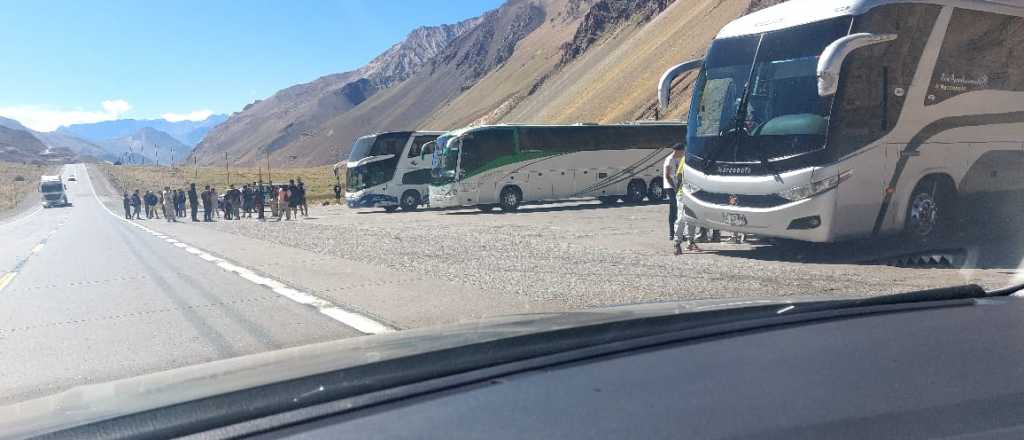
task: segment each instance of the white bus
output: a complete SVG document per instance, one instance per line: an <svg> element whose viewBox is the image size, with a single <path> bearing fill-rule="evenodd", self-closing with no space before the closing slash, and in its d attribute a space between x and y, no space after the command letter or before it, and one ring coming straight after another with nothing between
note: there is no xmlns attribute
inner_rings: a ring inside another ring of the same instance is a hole
<svg viewBox="0 0 1024 440"><path fill-rule="evenodd" d="M364 136L356 140L353 146L347 163L339 163L335 168L346 167L346 203L351 208L382 207L390 213L400 208L406 211L414 210L419 206L428 202L428 188L431 172L430 158L424 159L420 153L424 144L433 141L444 132L413 131L382 133Z"/></svg>
<svg viewBox="0 0 1024 440"><path fill-rule="evenodd" d="M685 125L676 123L614 125L579 124L575 125L501 125L466 128L447 133L438 139L433 152L434 173L430 188L430 203L432 207L476 206L484 211L499 207L504 211L515 211L522 202L561 200L580 197L596 197L608 204L621 199L635 204L644 200L661 201L664 197L661 181L661 165L672 145L681 142L685 134Z"/></svg>
<svg viewBox="0 0 1024 440"><path fill-rule="evenodd" d="M991 193L1021 190L1024 183L1024 53L1024 10L1005 1L793 0L735 20L723 28L710 45L699 72L689 112L685 177L685 214L706 227L814 242L824 242L902 232L912 241L930 241L941 237L962 211L962 203Z"/></svg>

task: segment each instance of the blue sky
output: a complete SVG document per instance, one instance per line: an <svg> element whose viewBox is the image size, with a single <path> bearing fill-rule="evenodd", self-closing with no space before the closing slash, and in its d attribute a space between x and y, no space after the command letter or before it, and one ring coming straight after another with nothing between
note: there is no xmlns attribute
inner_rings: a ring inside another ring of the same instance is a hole
<svg viewBox="0 0 1024 440"><path fill-rule="evenodd" d="M228 113L239 110L247 103L267 97L280 89L324 75L358 68L418 26L449 23L476 16L503 3L499 0L451 0L227 1L223 0L154 2L146 0L97 2L77 1L28 1L0 0L0 43L4 49L0 66L0 115L14 118L36 130L50 131L60 124L122 118L197 118L209 112Z"/></svg>

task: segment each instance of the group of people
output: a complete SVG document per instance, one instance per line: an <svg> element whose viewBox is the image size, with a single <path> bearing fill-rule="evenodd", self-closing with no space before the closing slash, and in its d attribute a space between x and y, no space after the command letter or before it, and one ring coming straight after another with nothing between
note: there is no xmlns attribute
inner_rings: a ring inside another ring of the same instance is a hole
<svg viewBox="0 0 1024 440"><path fill-rule="evenodd" d="M662 181L664 190L670 193L669 228L669 238L674 244L675 255L681 255L683 251L682 244L687 241L686 251L701 251L696 241L717 242L721 240L721 233L717 230L711 230L692 224L687 220L685 215L678 215L684 203L684 194L682 187L685 159L685 144L680 143L673 146L673 153L664 159ZM747 240L744 234L732 233L731 242L739 244Z"/></svg>
<svg viewBox="0 0 1024 440"><path fill-rule="evenodd" d="M253 182L238 188L232 184L222 197L214 186L206 185L202 191L197 191L196 183L190 183L189 189L172 189L166 185L162 191L152 191L148 190L143 193L137 189L132 193L123 192L123 205L126 219L142 219L143 206L146 219L160 219L161 215L169 222L175 222L187 216L189 210L192 222L198 222L198 212L201 204L203 211L203 222L211 222L220 217L222 212L224 220L238 220L244 217L251 218L256 213L258 220L266 220L265 214L269 199L271 217L280 220L309 216L305 185L301 178L290 180L288 185L269 185Z"/></svg>

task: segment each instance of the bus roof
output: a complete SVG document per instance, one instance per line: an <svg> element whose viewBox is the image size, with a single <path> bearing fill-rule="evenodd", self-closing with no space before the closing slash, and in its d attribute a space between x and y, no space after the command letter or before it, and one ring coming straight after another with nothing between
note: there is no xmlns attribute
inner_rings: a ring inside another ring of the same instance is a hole
<svg viewBox="0 0 1024 440"><path fill-rule="evenodd" d="M446 132L442 131L390 131L388 132L381 132L364 135L359 137L360 138L373 137L388 134L413 135L440 135Z"/></svg>
<svg viewBox="0 0 1024 440"><path fill-rule="evenodd" d="M716 38L726 38L772 31L814 22L845 15L860 15L877 6L898 3L923 3L995 12L1011 15L1024 16L1024 9L1020 0L791 0L734 20L721 29Z"/></svg>
<svg viewBox="0 0 1024 440"><path fill-rule="evenodd" d="M446 135L455 136L460 136L467 133L497 128L519 128L542 127L627 127L659 125L686 125L681 121L638 121L630 123L606 124L583 123L565 124L522 124L514 123L485 125L461 128L447 132Z"/></svg>

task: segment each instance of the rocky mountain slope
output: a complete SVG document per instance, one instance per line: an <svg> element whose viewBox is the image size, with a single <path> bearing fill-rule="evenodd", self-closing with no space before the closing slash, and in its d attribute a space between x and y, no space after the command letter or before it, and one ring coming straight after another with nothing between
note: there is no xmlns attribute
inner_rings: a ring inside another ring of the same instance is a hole
<svg viewBox="0 0 1024 440"><path fill-rule="evenodd" d="M82 144L87 142L75 139L53 138L44 137L45 133L36 132L11 119L0 117L0 161L27 163L61 163L82 160L94 160L90 152L78 151L70 146L82 146L84 150L88 149Z"/></svg>
<svg viewBox="0 0 1024 440"><path fill-rule="evenodd" d="M251 104L214 129L194 151L200 163L220 163L226 151L234 163L251 164L261 161L269 154L276 165L309 165L331 163L346 154L354 138L375 131L417 129L450 129L473 124L508 122L564 123L584 121L617 122L654 117L656 82L664 70L681 61L702 56L708 43L724 24L746 13L782 0L508 0L505 4L476 18L447 27L420 28L360 70L328 76L280 91L268 99ZM679 79L674 90L674 104L665 117L678 119L685 115L692 73Z"/></svg>

